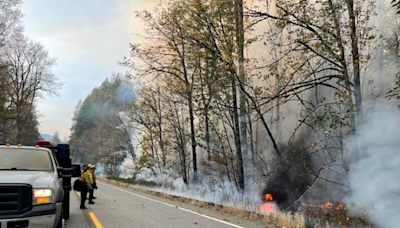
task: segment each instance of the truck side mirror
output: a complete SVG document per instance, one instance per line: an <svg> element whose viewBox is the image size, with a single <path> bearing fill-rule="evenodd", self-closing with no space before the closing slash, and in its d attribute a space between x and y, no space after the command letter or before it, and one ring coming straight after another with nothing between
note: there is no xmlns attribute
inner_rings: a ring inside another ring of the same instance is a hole
<svg viewBox="0 0 400 228"><path fill-rule="evenodd" d="M60 178L63 177L63 173L64 169L63 167L57 167L57 171L58 175Z"/></svg>
<svg viewBox="0 0 400 228"><path fill-rule="evenodd" d="M73 164L71 167L71 173L72 177L80 177L81 175L81 168L79 164Z"/></svg>

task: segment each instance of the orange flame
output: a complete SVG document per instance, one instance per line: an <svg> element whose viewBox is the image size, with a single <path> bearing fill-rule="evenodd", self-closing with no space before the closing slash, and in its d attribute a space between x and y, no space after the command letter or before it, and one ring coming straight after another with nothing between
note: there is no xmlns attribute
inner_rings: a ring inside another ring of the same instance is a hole
<svg viewBox="0 0 400 228"><path fill-rule="evenodd" d="M328 209L333 207L333 204L331 202L327 202L327 203L320 206L320 208L324 209Z"/></svg>
<svg viewBox="0 0 400 228"><path fill-rule="evenodd" d="M271 194L266 194L265 196L265 200L269 201L273 201L274 200Z"/></svg>
<svg viewBox="0 0 400 228"><path fill-rule="evenodd" d="M260 206L260 212L264 214L277 214L278 210L277 205L276 206L275 202L266 202ZM267 194L264 196L264 200L267 201L273 201L274 199L272 195L273 194Z"/></svg>
<svg viewBox="0 0 400 228"><path fill-rule="evenodd" d="M274 204L276 203L264 203L264 204L260 206L260 212L266 214L277 214L278 210L276 205Z"/></svg>
<svg viewBox="0 0 400 228"><path fill-rule="evenodd" d="M346 207L343 203L339 203L339 205L335 208L338 210L345 210L346 208Z"/></svg>

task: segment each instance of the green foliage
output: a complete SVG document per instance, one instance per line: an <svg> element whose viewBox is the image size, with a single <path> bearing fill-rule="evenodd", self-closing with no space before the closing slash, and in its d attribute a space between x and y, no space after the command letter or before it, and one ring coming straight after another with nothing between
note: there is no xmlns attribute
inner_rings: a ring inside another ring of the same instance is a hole
<svg viewBox="0 0 400 228"><path fill-rule="evenodd" d="M137 169L140 169L136 171L138 171L142 168L151 168L153 164L154 165L153 161L151 157L148 153L143 153L140 157L137 163ZM143 150L146 151L146 149Z"/></svg>

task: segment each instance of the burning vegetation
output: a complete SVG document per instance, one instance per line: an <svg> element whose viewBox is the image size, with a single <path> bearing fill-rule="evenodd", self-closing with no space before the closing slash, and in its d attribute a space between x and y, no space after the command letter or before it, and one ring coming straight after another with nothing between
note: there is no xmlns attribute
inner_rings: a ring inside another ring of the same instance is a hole
<svg viewBox="0 0 400 228"><path fill-rule="evenodd" d="M315 173L318 173L318 167L315 163L316 159L313 156L312 147L307 147L307 142L310 132L305 132L299 139L292 142L286 149L276 160L276 164L278 164L270 175L267 183L260 197L261 203L259 210L260 214L267 216L272 216L275 220L283 216L283 219L293 219L297 215L301 215L306 218L304 222L305 227L326 227L325 223L344 228L353 227L373 227L368 220L372 211L366 211L344 202L345 197L347 193L347 187L334 183L330 183L324 179L320 180ZM318 187L322 185L329 186L326 190ZM320 225L322 220L325 225ZM273 223L279 226L280 223ZM327 175L327 171L323 174Z"/></svg>
<svg viewBox="0 0 400 228"><path fill-rule="evenodd" d="M278 208L276 202L274 200L273 196L270 194L266 194L263 201L265 202L259 208L260 213L265 214L277 214L278 210Z"/></svg>

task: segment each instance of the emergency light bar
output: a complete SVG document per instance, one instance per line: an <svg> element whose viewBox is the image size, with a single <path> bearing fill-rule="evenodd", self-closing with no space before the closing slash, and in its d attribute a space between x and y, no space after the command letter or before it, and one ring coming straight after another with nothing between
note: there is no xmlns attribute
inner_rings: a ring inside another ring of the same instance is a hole
<svg viewBox="0 0 400 228"><path fill-rule="evenodd" d="M41 141L37 141L36 144L38 146L45 147L49 147L53 146L51 142L49 141L39 140Z"/></svg>

